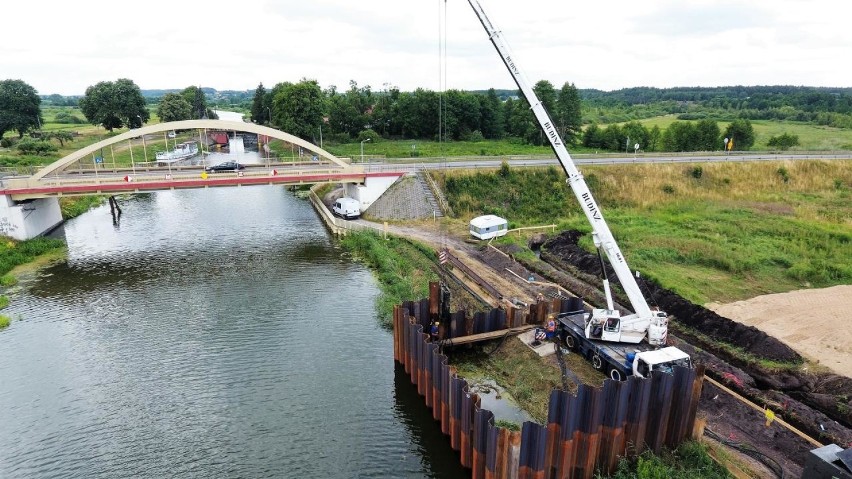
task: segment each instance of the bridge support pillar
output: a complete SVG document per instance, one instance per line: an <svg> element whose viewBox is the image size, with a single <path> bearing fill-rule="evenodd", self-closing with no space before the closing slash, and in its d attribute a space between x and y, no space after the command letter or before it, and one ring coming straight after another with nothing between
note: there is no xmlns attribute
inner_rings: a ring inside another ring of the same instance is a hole
<svg viewBox="0 0 852 479"><path fill-rule="evenodd" d="M344 196L359 200L362 213L368 208L400 178L401 174L396 173L385 176L371 176L367 177L363 185L354 183L344 183Z"/></svg>
<svg viewBox="0 0 852 479"><path fill-rule="evenodd" d="M34 238L48 232L63 222L58 198L52 197L16 202L6 195L0 195L0 234L18 240L25 240Z"/></svg>

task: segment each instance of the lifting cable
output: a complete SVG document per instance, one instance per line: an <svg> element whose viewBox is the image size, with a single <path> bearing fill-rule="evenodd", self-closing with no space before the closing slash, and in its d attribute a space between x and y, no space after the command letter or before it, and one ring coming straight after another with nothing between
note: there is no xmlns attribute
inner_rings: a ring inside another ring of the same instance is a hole
<svg viewBox="0 0 852 479"><path fill-rule="evenodd" d="M446 0L443 0L443 12L441 8L441 0L438 3L438 96L438 131L439 155L443 158L443 138L442 131L446 122L444 114L444 93L446 50ZM446 236L442 230L440 245L442 251L448 250ZM442 275L447 274L447 267L444 263L440 265ZM431 175L424 168L422 174L425 176Z"/></svg>

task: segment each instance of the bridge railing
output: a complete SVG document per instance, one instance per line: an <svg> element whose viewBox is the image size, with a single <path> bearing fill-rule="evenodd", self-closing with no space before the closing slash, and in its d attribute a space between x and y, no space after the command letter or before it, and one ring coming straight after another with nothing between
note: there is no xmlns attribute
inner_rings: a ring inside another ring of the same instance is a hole
<svg viewBox="0 0 852 479"><path fill-rule="evenodd" d="M46 177L40 180L34 180L29 177L7 177L0 180L0 188L11 191L55 187L89 185L95 187L109 185L126 185L152 183L175 182L176 186L181 182L200 180L209 180L242 178L255 179L279 176L294 177L308 177L320 175L358 174L364 174L364 167L354 166L343 170L339 167L331 168L303 168L278 170L274 168L248 168L239 172L227 172L207 173L199 168L182 170L174 169L170 171L163 168L152 171L139 171L133 172L128 170L93 173L52 177Z"/></svg>

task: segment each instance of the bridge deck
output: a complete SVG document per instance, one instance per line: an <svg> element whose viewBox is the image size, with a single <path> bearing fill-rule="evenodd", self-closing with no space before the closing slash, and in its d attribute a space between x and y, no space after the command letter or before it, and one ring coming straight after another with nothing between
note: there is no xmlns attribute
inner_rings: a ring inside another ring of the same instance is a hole
<svg viewBox="0 0 852 479"><path fill-rule="evenodd" d="M269 185L292 185L337 182L355 182L362 183L369 177L401 176L398 172L379 172L365 173L362 168L285 169L264 168L248 168L242 172L212 173L203 174L201 170L160 171L152 172L111 171L97 174L90 173L34 180L30 177L18 178L13 177L0 180L0 194L10 196L16 201L57 196L73 196L93 194L109 194L142 192L166 190L234 186Z"/></svg>

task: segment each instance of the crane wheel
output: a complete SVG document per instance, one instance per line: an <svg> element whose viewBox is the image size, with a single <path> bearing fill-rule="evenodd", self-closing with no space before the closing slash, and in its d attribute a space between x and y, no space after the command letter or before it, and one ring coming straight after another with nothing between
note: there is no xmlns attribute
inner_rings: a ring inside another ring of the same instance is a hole
<svg viewBox="0 0 852 479"><path fill-rule="evenodd" d="M570 334L566 334L565 339L564 337L564 342L566 346L569 350L576 350L577 345L576 338Z"/></svg>
<svg viewBox="0 0 852 479"><path fill-rule="evenodd" d="M601 371L604 369L604 363L602 359L599 354L594 354L592 357L591 362L594 369Z"/></svg>
<svg viewBox="0 0 852 479"><path fill-rule="evenodd" d="M624 379L622 373L618 370L614 368L610 370L610 378L616 381L623 381Z"/></svg>

